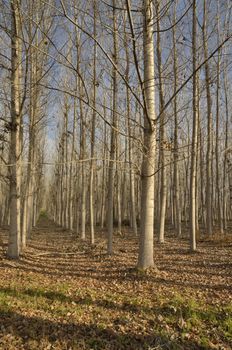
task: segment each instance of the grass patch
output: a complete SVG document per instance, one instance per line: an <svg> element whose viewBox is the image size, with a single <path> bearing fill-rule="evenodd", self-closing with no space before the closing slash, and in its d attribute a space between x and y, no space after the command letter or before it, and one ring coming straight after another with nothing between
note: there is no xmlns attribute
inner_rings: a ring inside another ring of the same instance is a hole
<svg viewBox="0 0 232 350"><path fill-rule="evenodd" d="M15 287L9 288L2 288L0 291L0 309L2 313L7 313L21 310L28 311L29 315L42 310L45 318L51 316L58 320L60 316L67 322L79 322L83 319L84 315L88 315L88 320L94 319L98 328L98 332L102 334L103 338L89 338L86 344L91 348L96 349L103 349L106 343L104 330L111 326L118 335L118 341L122 344L127 344L129 341L125 334L130 334L132 327L137 327L139 333L141 332L158 334L163 337L177 339L183 344L190 336L194 338L199 347L209 349L212 341L216 340L215 334L227 342L232 341L232 309L231 305L223 306L210 306L196 300L183 298L181 295L177 294L171 299L166 299L157 296L154 300L146 298L131 298L125 295L114 293L114 295L107 293L104 295L99 291L88 289L77 290L75 293L68 292L68 285L60 285L52 287L57 289L56 290L45 288L27 288L23 289ZM173 343L172 350L179 347ZM36 334L34 328L29 334Z"/></svg>
<svg viewBox="0 0 232 350"><path fill-rule="evenodd" d="M188 299L184 298L177 294L173 299L167 302L163 302L162 306L159 309L159 317L163 323L173 327L180 332L183 339L191 333L197 336L199 345L206 349L210 348L209 344L212 344L212 338L216 341L218 336L228 342L232 341L232 309L231 305L221 306L217 306L207 305L203 302L192 299Z"/></svg>

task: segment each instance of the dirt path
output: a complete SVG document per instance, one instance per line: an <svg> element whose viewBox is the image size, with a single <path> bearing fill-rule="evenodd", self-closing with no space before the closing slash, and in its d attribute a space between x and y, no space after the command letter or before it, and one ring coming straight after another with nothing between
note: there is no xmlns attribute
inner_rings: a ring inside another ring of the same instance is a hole
<svg viewBox="0 0 232 350"><path fill-rule="evenodd" d="M226 312L231 301L232 271L232 239L227 237L224 241L219 239L200 242L198 252L192 255L188 251L188 242L184 239L179 242L173 237L168 237L166 245L155 245L155 261L158 271L154 269L146 273L138 272L134 269L137 257L137 240L129 233L122 237L117 235L114 240L115 253L111 258L105 254L104 233L99 231L96 246L91 248L71 234L56 227L46 220L42 220L35 230L26 250L18 262L6 260L5 255L7 239L6 232L1 232L0 269L0 302L2 318L0 320L0 349L150 349L199 349L230 349L229 338L225 338L224 333L216 330L216 321L209 324L209 338L206 345L202 345L203 333L199 332L187 321L193 318L192 314L184 316L182 309L189 300L195 300L191 303L194 312L205 312L216 306L218 312ZM201 319L201 327L207 333L207 320ZM216 318L223 316L213 313ZM169 312L164 311L168 306Z"/></svg>

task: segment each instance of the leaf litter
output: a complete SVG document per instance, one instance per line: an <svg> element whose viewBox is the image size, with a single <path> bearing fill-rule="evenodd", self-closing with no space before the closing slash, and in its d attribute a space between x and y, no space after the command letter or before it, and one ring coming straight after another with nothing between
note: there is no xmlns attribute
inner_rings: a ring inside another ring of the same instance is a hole
<svg viewBox="0 0 232 350"><path fill-rule="evenodd" d="M154 244L155 268L144 272L135 269L138 249L137 238L126 228L124 235L114 235L114 255L108 256L105 249L105 232L99 229L97 233L96 244L90 248L88 241L83 242L73 234L60 228L45 220L35 229L26 249L18 261L6 260L7 230L1 230L0 261L0 349L8 350L19 349L89 349L108 349L112 350L127 349L216 349L226 350L232 348L232 248L232 238L229 234L223 237L209 238L202 239L198 244L198 253L189 254L187 238L177 239L169 229L165 245Z"/></svg>

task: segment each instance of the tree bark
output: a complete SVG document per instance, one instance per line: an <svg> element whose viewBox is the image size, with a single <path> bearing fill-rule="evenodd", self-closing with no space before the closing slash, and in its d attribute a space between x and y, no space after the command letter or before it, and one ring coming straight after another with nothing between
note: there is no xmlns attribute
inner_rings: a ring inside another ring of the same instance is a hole
<svg viewBox="0 0 232 350"><path fill-rule="evenodd" d="M177 236L180 237L181 235L181 215L180 198L179 189L180 191L179 176L179 166L178 137L178 123L177 100L177 96L175 95L174 102L173 100L174 106L174 161L174 187L173 196L175 212L175 225ZM177 62L176 41L176 26L174 25L172 33L173 35L173 59L174 81L174 94L176 94L177 89L178 79L178 66ZM176 6L174 9L174 23L176 20Z"/></svg>
<svg viewBox="0 0 232 350"><path fill-rule="evenodd" d="M156 3L156 11L157 33L157 60L158 68L159 90L160 112L161 113L160 118L160 128L159 132L160 136L160 166L161 170L160 193L160 199L161 203L160 207L159 224L159 235L158 237L159 243L164 243L164 238L165 222L166 212L167 190L166 167L166 152L167 154L166 146L166 142L165 119L165 113L161 111L163 110L165 104L164 99L163 83L162 72L162 65L161 42L160 34L159 11L159 0Z"/></svg>
<svg viewBox="0 0 232 350"><path fill-rule="evenodd" d="M197 141L198 127L197 104L198 93L197 90L197 72L193 76L193 115L192 136L191 159L190 187L190 249L193 253L196 249L196 184L197 168L196 170L197 165L196 161L197 157ZM196 43L196 39L197 35L196 30L196 0L193 0L193 13L192 36L192 45L193 67L193 72L195 72L197 64Z"/></svg>
<svg viewBox="0 0 232 350"><path fill-rule="evenodd" d="M144 94L145 98L144 123L144 149L141 173L141 222L139 247L138 268L145 269L154 266L153 246L154 214L154 176L155 164L156 142L155 113L155 97L154 62L153 26L153 3L149 0L143 0L143 7L144 24L143 33L143 51L144 73Z"/></svg>
<svg viewBox="0 0 232 350"><path fill-rule="evenodd" d="M20 186L21 169L20 160L21 156L20 153L20 126L21 122L20 93L20 67L21 63L20 58L20 37L19 33L20 23L20 2L16 0L12 0L11 3L11 123L10 121L11 129L10 152L9 161L10 159L10 221L9 238L7 254L9 258L18 259L20 252L20 239L21 241L20 232L20 203L21 199Z"/></svg>
<svg viewBox="0 0 232 350"><path fill-rule="evenodd" d="M113 234L114 202L114 186L115 166L114 161L115 163L116 151L116 133L115 129L117 126L117 99L118 89L117 72L115 68L113 68L113 98L112 123L111 136L110 157L108 177L108 197L107 220L108 238L107 243L107 251L110 256L113 252ZM114 62L117 66L117 35L116 28L117 30L116 21L116 0L113 0L113 16L114 38L114 51L113 56Z"/></svg>
<svg viewBox="0 0 232 350"><path fill-rule="evenodd" d="M95 199L94 178L94 171L95 161L93 160L95 153L95 134L96 114L96 110L95 112L96 104L96 84L97 86L96 77L96 64L97 48L95 40L94 43L93 64L93 108L94 106L92 117L91 141L91 155L90 168L89 189L89 202L90 224L90 244L94 244L95 239L94 216L94 203ZM94 20L94 38L96 38L96 0L93 0Z"/></svg>
<svg viewBox="0 0 232 350"><path fill-rule="evenodd" d="M207 143L206 166L206 214L207 212L206 219L206 225L207 233L211 235L212 233L212 106L210 86L210 79L209 64L207 61L205 64L205 81L206 85L207 107ZM204 0L204 14L203 35L203 39L204 59L207 59L208 55L207 38L207 0Z"/></svg>

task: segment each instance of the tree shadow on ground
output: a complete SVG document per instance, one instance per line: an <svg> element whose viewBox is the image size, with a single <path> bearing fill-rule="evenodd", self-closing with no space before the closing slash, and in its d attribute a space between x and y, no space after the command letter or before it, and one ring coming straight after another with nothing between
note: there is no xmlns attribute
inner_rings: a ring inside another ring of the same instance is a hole
<svg viewBox="0 0 232 350"><path fill-rule="evenodd" d="M128 311L135 313L145 312L147 313L158 310L156 308L148 307L141 305L134 304L133 302L127 301L123 302L119 304L113 300L106 299L104 296L100 299L93 299L91 295L87 293L83 296L78 295L78 291L76 296L69 296L61 292L53 291L48 291L37 289L28 288L26 289L17 289L6 287L8 288L0 288L0 294L3 293L8 296L19 298L26 296L37 298L41 297L46 299L50 301L58 301L64 303L75 303L74 305L80 306L83 305L90 305L96 307L101 307L105 309Z"/></svg>
<svg viewBox="0 0 232 350"><path fill-rule="evenodd" d="M141 305L137 305L129 302L117 303L115 301L107 299L103 297L100 299L93 299L88 293L84 296L78 296L78 292L76 296L68 296L64 293L53 291L46 291L38 289L33 289L31 288L19 290L20 289L6 288L0 288L0 292L13 297L19 298L23 296L29 296L35 298L43 297L51 301L59 301L65 303L75 303L75 305L91 305L97 307L101 307L107 309L126 311L130 311L135 313L144 312L150 312L154 309Z"/></svg>
<svg viewBox="0 0 232 350"><path fill-rule="evenodd" d="M183 283L181 271L172 267L169 269L166 267L160 269L157 274L153 273L148 275L137 273L136 269L132 268L126 268L122 266L113 272L111 267L102 266L89 268L82 266L72 267L58 266L50 266L45 268L45 266L38 263L37 264L32 262L20 260L15 267L6 261L0 262L0 267L11 268L15 268L21 271L38 273L56 278L64 276L72 278L89 278L104 282L106 281L132 282L136 281L153 283L173 287L183 287ZM196 290L226 291L231 292L231 285L226 282L210 284L209 281L211 274L206 272L201 274L202 278L197 281L184 281L185 288L190 288ZM177 279L165 274L163 274L172 271L179 275L179 278ZM232 274L223 272L223 276L229 278ZM196 275L200 275L198 271ZM205 280L203 276L207 277Z"/></svg>
<svg viewBox="0 0 232 350"><path fill-rule="evenodd" d="M119 302L112 297L106 297L103 295L97 298L86 292L81 291L81 296L77 290L77 294L71 296L58 291L49 291L38 289L29 288L25 289L16 289L8 287L6 288L0 288L0 294L4 294L7 296L11 296L15 298L22 299L26 296L32 297L34 300L41 297L47 299L47 303L53 302L57 303L58 302L62 303L64 307L68 310L72 309L74 312L76 307L86 306L90 306L94 308L100 308L114 311L120 311L133 314L139 317L140 313L152 316L155 320L157 315L165 316L169 316L173 314L173 308L171 303L169 306L169 302L162 302L160 305L160 300L154 298L154 304L148 306L141 303L135 299L128 299ZM223 309L219 310L215 309L214 313L218 319L222 320L225 315ZM178 307L181 315L188 306L184 300ZM207 310L202 312L202 310L198 312L207 314ZM35 301L39 304L39 301Z"/></svg>
<svg viewBox="0 0 232 350"><path fill-rule="evenodd" d="M129 350L162 349L184 349L195 350L206 349L197 344L193 341L185 340L170 340L169 337L156 331L152 334L139 334L133 331L124 332L116 329L112 329L106 326L100 326L95 323L87 324L79 322L68 322L64 323L32 316L27 316L14 312L0 310L1 314L0 325L1 345L4 349L4 340L8 344L10 337L12 346L17 343L16 348L34 349L43 349L47 348L62 349L83 349L88 350L92 349L107 350L121 350L125 349Z"/></svg>

